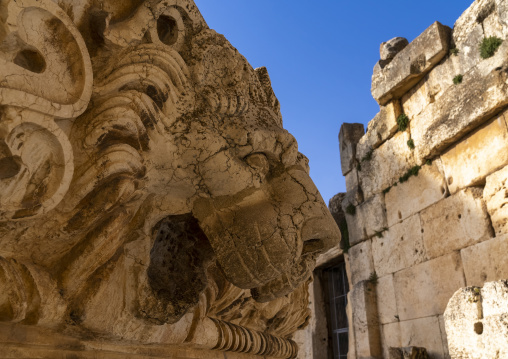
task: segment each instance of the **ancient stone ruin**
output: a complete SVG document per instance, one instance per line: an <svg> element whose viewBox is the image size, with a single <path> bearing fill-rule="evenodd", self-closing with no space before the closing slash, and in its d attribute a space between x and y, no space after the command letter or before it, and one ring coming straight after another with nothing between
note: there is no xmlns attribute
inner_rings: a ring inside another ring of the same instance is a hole
<svg viewBox="0 0 508 359"><path fill-rule="evenodd" d="M307 157L298 152L296 140L283 128L280 110L266 68L254 69L223 36L208 28L192 0L93 1L5 0L0 2L0 358L295 358L299 349L291 336L309 321L308 288L317 255L337 245L340 232L308 173Z"/></svg>
<svg viewBox="0 0 508 359"><path fill-rule="evenodd" d="M340 248L320 256L311 291L311 309L315 316L299 340L308 343L307 355L322 358L347 354L347 358L428 358L481 359L508 358L508 304L507 300L508 248L508 2L501 0L476 0L455 23L453 29L436 22L410 43L398 37L381 45L379 62L374 67L371 92L381 109L364 132L363 124L344 124L340 131L341 169L346 181L347 193L338 194L330 201L330 208L343 234ZM329 287L338 285L347 281L347 301L336 301L342 309L321 310L335 300ZM347 315L348 320L338 326L334 324L336 313ZM347 277L336 277L338 262L343 264Z"/></svg>
<svg viewBox="0 0 508 359"><path fill-rule="evenodd" d="M374 67L371 92L381 109L365 130L362 124L343 124L339 136L342 170L348 190L330 200L329 211L310 178L307 158L298 151L296 141L283 127L280 109L266 68L254 69L223 36L210 29L192 0L60 0L4 0L0 2L0 358L161 358L262 359L278 358L321 359L407 358L508 359L508 88L508 3L504 0L475 0L452 28L436 22L410 43L402 37L381 43L379 62Z"/></svg>

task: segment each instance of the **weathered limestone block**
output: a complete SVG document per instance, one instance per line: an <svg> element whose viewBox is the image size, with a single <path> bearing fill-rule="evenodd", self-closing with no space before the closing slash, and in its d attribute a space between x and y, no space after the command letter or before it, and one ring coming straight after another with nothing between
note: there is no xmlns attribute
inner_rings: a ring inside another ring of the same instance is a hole
<svg viewBox="0 0 508 359"><path fill-rule="evenodd" d="M395 136L388 140L373 152L370 160L365 160L361 162L361 170L359 173L361 180L361 185L365 199L369 198L375 194L381 192L398 181L399 177L405 174L409 169L415 165L413 151L408 147L407 142L410 138L409 132L398 132Z"/></svg>
<svg viewBox="0 0 508 359"><path fill-rule="evenodd" d="M392 347L389 351L389 359L425 359L429 358L426 348L413 347L397 348Z"/></svg>
<svg viewBox="0 0 508 359"><path fill-rule="evenodd" d="M399 53L395 57L391 62L382 69L378 66L378 71L375 71L372 78L372 86L371 91L374 98L382 106L392 99L400 98L404 93L412 87L448 53L450 37L450 29L436 22L427 29Z"/></svg>
<svg viewBox="0 0 508 359"><path fill-rule="evenodd" d="M353 287L351 299L355 306L353 313L353 321L354 333L356 341L356 355L360 358L382 358L382 351L380 329L377 309L375 283L367 281L363 281L358 283Z"/></svg>
<svg viewBox="0 0 508 359"><path fill-rule="evenodd" d="M417 162L422 163L425 159L439 154L442 150L455 142L461 137L487 120L508 103L508 93L506 63L508 56L508 42L505 41L498 49L493 57L481 61L467 73L464 76L461 84L449 87L439 98L439 100L430 104L417 116L411 120L411 133L416 147L415 152Z"/></svg>
<svg viewBox="0 0 508 359"><path fill-rule="evenodd" d="M431 260L401 271L394 274L394 284L398 310L398 314L401 321L429 316L438 315L443 313L450 297L457 289L465 285L461 260L459 253L451 253L451 254Z"/></svg>
<svg viewBox="0 0 508 359"><path fill-rule="evenodd" d="M358 176L358 172L355 168L345 175L346 189L348 192L351 191L359 191L360 185Z"/></svg>
<svg viewBox="0 0 508 359"><path fill-rule="evenodd" d="M356 151L356 146L358 142L365 132L363 124L357 123L343 123L340 129L339 136L339 143L341 160L341 164L342 174L345 175L351 171L355 165Z"/></svg>
<svg viewBox="0 0 508 359"><path fill-rule="evenodd" d="M396 321L388 324L381 325L382 345L383 354L383 358L390 358L390 348L394 347L395 348L399 348L401 345L400 322Z"/></svg>
<svg viewBox="0 0 508 359"><path fill-rule="evenodd" d="M392 59L409 44L408 39L401 37L396 37L380 44L380 60L390 60Z"/></svg>
<svg viewBox="0 0 508 359"><path fill-rule="evenodd" d="M342 203L342 207L346 214L346 219L348 224L349 238L351 245L354 245L364 240L373 236L377 233L382 232L387 227L384 197L382 194L377 194L354 208L354 213L354 214L349 213L353 208L351 207L352 203L347 195Z"/></svg>
<svg viewBox="0 0 508 359"><path fill-rule="evenodd" d="M392 275L387 275L377 279L376 289L378 310L379 320L381 324L386 324L396 322L398 322L397 315L397 310L396 306L395 293Z"/></svg>
<svg viewBox="0 0 508 359"><path fill-rule="evenodd" d="M421 218L423 233L423 239L428 258L434 258L472 245L487 240L493 236L485 204L482 198L482 188L468 188L440 201L421 212Z"/></svg>
<svg viewBox="0 0 508 359"><path fill-rule="evenodd" d="M506 259L506 253L508 253L508 235L503 235L461 250L461 254L466 278L466 282L468 286L481 286L486 282L508 278L508 262Z"/></svg>
<svg viewBox="0 0 508 359"><path fill-rule="evenodd" d="M489 25L493 23L493 18L497 18L496 22L501 26L504 34L506 35L506 31L508 28L508 8L504 0L478 0L473 2L471 6L459 17L455 23L453 30L453 38L455 43L459 44L465 41L469 33L478 25L482 26L485 30L485 36L491 36L490 32L491 28Z"/></svg>
<svg viewBox="0 0 508 359"><path fill-rule="evenodd" d="M374 268L372 254L372 247L371 240L367 240L351 247L348 252L350 261L351 277L352 283L350 284L354 285L358 282L368 280L370 276L374 273Z"/></svg>
<svg viewBox="0 0 508 359"><path fill-rule="evenodd" d="M496 235L508 233L508 197L507 199L508 188L507 184L508 178L508 165L502 169L490 175L486 179L486 184L484 188L483 197L485 201Z"/></svg>
<svg viewBox="0 0 508 359"><path fill-rule="evenodd" d="M446 58L437 65L417 84L401 97L403 112L411 119L417 116L430 104L439 101L440 98L450 87L455 86L452 79L459 74L466 74L469 70L480 62L479 49L480 43L484 36L483 28L481 24L475 23L471 31L467 33L467 37L461 42L455 44L455 49L459 51L456 55L452 55Z"/></svg>
<svg viewBox="0 0 508 359"><path fill-rule="evenodd" d="M387 274L394 273L400 270L413 266L426 260L427 259L422 236L422 228L420 224L420 215L416 214L400 223L393 226L379 236L372 238L372 249L375 269L377 274L381 276Z"/></svg>
<svg viewBox="0 0 508 359"><path fill-rule="evenodd" d="M443 344L444 358L446 359L450 359L448 345L447 336L445 326L444 317L445 316L441 315L437 318L439 319L439 323L441 335L441 339Z"/></svg>
<svg viewBox="0 0 508 359"><path fill-rule="evenodd" d="M396 120L398 116L402 113L400 102L401 101L395 100L390 102L385 106L381 106L380 110L373 119L369 122L366 134L359 140L357 150L357 156L360 160L366 156L368 152L378 147L397 132L398 128Z"/></svg>
<svg viewBox="0 0 508 359"><path fill-rule="evenodd" d="M450 300L444 315L450 355L452 359L493 359L508 357L508 281L503 280L485 283L484 288L474 287L460 288Z"/></svg>
<svg viewBox="0 0 508 359"><path fill-rule="evenodd" d="M485 183L485 177L508 164L508 130L506 122L506 112L495 118L490 122L464 139L442 155L441 158L449 189L452 194L463 188Z"/></svg>
<svg viewBox="0 0 508 359"><path fill-rule="evenodd" d="M439 323L438 316L431 316L433 317L420 318L407 321L401 321L400 325L401 331L401 343L403 347L417 346L415 347L425 348L426 352L427 358L443 358L444 352Z"/></svg>
<svg viewBox="0 0 508 359"><path fill-rule="evenodd" d="M389 227L428 207L446 197L448 190L444 176L441 171L440 159L436 159L431 165L422 166L417 176L412 176L405 182L391 188L389 192L385 194L385 199L387 214L387 222Z"/></svg>

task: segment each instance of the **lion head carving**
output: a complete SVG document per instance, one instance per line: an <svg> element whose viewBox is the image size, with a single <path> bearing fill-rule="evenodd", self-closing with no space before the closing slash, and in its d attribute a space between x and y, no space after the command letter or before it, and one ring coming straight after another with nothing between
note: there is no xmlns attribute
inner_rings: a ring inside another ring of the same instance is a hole
<svg viewBox="0 0 508 359"><path fill-rule="evenodd" d="M0 255L7 259L0 263L0 285L8 287L11 271L22 271L39 297L50 298L62 308L61 314L94 330L123 326L123 331L135 320L152 325L180 323L197 308L211 316L250 321L238 313L267 307L264 303L276 301L279 309L263 318L272 319L282 312L288 314L288 297L306 293L301 287L310 277L317 255L339 243L339 232L309 174L307 160L298 150L296 141L282 126L282 117L265 68L254 69L223 36L209 29L191 0L172 0L122 4L112 1L92 1L86 9L61 5L74 20L84 40L75 41L81 52L66 54L75 59L70 76L90 76L89 66L93 71L93 85L88 77L79 83L90 85L74 95L78 102L90 97L87 108L64 114L3 100L0 162L7 165L0 170ZM4 304L12 308L3 318L23 322L28 310L16 309L16 303ZM29 7L35 4L7 4L7 11L20 11L30 18ZM101 300L129 304L101 313ZM35 300L18 288L10 290L18 297L36 306ZM68 26L63 13L49 4L43 16L57 12L61 23ZM22 37L7 25L3 39ZM24 119L38 116L45 119L43 126ZM47 25L55 37L67 30ZM41 309L37 320L55 320ZM304 315L286 334L306 320ZM31 44L43 57L46 51ZM22 52L12 52L11 63ZM46 71L56 64L46 62ZM26 81L48 81L43 77ZM34 71L28 64L22 71ZM31 95L44 97L43 91ZM33 130L37 124L44 132Z"/></svg>

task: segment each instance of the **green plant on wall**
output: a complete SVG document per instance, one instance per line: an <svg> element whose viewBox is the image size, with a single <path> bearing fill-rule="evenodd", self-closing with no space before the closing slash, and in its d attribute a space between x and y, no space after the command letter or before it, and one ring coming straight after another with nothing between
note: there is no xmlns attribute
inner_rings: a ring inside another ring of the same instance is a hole
<svg viewBox="0 0 508 359"><path fill-rule="evenodd" d="M401 132L405 131L407 128L409 123L409 119L406 114L402 114L398 116L397 121L398 127Z"/></svg>
<svg viewBox="0 0 508 359"><path fill-rule="evenodd" d="M462 84L463 76L462 74L458 74L460 75L456 75L453 79L453 83L456 85L460 84L461 82Z"/></svg>
<svg viewBox="0 0 508 359"><path fill-rule="evenodd" d="M377 284L379 278L376 272L375 271L371 273L368 279L369 282L373 284Z"/></svg>
<svg viewBox="0 0 508 359"><path fill-rule="evenodd" d="M449 52L450 54L451 55L458 56L459 52L460 51L456 48L452 48L452 50L451 48Z"/></svg>
<svg viewBox="0 0 508 359"><path fill-rule="evenodd" d="M495 36L489 36L491 37L484 38L480 44L480 56L484 59L486 59L492 57L501 44L502 44L503 40Z"/></svg>
<svg viewBox="0 0 508 359"><path fill-rule="evenodd" d="M408 147L412 150L414 150L415 149L415 145L413 139L409 139L407 142Z"/></svg>

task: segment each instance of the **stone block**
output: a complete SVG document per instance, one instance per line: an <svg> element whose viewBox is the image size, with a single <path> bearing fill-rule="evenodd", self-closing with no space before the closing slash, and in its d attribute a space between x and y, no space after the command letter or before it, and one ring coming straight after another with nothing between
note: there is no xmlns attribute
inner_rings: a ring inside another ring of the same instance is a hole
<svg viewBox="0 0 508 359"><path fill-rule="evenodd" d="M460 255L454 251L454 253L431 260L401 271L394 274L394 285L399 317L401 321L406 320L436 315L441 315L444 311L449 299L456 290L465 285L464 277Z"/></svg>
<svg viewBox="0 0 508 359"><path fill-rule="evenodd" d="M377 274L381 276L399 271L406 268L411 267L426 260L426 256L423 241L419 213L398 224L390 227L388 231L383 232L381 238L376 236L372 240L372 247L374 266Z"/></svg>
<svg viewBox="0 0 508 359"><path fill-rule="evenodd" d="M386 66L373 74L371 91L372 95L380 105L384 105L391 100L399 98L412 87L448 53L451 29L437 22L435 22L413 41L395 56L395 58Z"/></svg>
<svg viewBox="0 0 508 359"><path fill-rule="evenodd" d="M486 37L495 36L500 38L504 38L503 30L503 26L500 21L498 13L494 10L482 23L482 24L484 31L484 36Z"/></svg>
<svg viewBox="0 0 508 359"><path fill-rule="evenodd" d="M384 195L376 195L367 200L355 207L355 214L348 213L348 207L353 203L347 196L342 203L342 207L346 214L346 218L348 226L350 244L354 245L364 240L373 236L378 232L382 231L387 226L386 219L386 215L384 199Z"/></svg>
<svg viewBox="0 0 508 359"><path fill-rule="evenodd" d="M369 278L374 271L374 267L372 257L372 249L371 240L367 240L358 244L354 246L349 249L350 268L351 274L352 286L359 282L369 279Z"/></svg>
<svg viewBox="0 0 508 359"><path fill-rule="evenodd" d="M398 128L396 120L398 116L402 113L401 105L399 100L390 101L386 106L381 106L380 110L373 119L369 122L366 134L362 137L358 143L357 152L357 158L360 160L366 156L368 152L378 147L397 132Z"/></svg>
<svg viewBox="0 0 508 359"><path fill-rule="evenodd" d="M445 324L443 315L441 315L438 317L439 323L441 336L442 344L443 342L444 359L451 359L451 358L449 354L448 345L447 336L445 328Z"/></svg>
<svg viewBox="0 0 508 359"><path fill-rule="evenodd" d="M508 165L502 169L492 174L486 178L486 184L484 190L483 195L492 224L496 234L497 235L508 233L508 188L507 184L508 176Z"/></svg>
<svg viewBox="0 0 508 359"><path fill-rule="evenodd" d="M441 157L449 189L452 194L463 188L485 183L485 177L508 164L508 129L505 121L506 113L498 116L447 151Z"/></svg>
<svg viewBox="0 0 508 359"><path fill-rule="evenodd" d="M356 303L353 313L353 321L354 333L356 341L356 355L360 358L367 358L371 357L378 358L382 358L382 350L380 329L377 310L375 284L368 281L363 281L356 284L353 288L351 297L352 303Z"/></svg>
<svg viewBox="0 0 508 359"><path fill-rule="evenodd" d="M506 84L508 77L506 70L506 59L508 55L508 41L505 41L491 58L481 61L467 73L464 76L462 83L455 86L451 86L440 96L438 100L428 105L419 115L412 119L411 126L411 134L415 144L415 155L417 163L422 163L425 159L440 154L440 152L454 143L460 138L492 117L500 109L508 104L508 88Z"/></svg>
<svg viewBox="0 0 508 359"><path fill-rule="evenodd" d="M393 59L395 56L397 54L405 48L409 44L407 39L402 37L396 37L380 44L380 59L384 61Z"/></svg>
<svg viewBox="0 0 508 359"><path fill-rule="evenodd" d="M508 252L508 236L504 236L496 237L489 240L461 250L461 255L463 263L467 286L482 286L485 282L503 279L508 279L508 261L505 259Z"/></svg>
<svg viewBox="0 0 508 359"><path fill-rule="evenodd" d="M392 275L387 275L378 279L376 287L379 320L381 324L386 324L396 322L398 322L397 315L397 310L396 306L395 293Z"/></svg>
<svg viewBox="0 0 508 359"><path fill-rule="evenodd" d="M423 239L428 258L434 258L464 248L491 238L493 236L485 204L482 199L482 192L481 188L468 188L438 202L420 213L423 232Z"/></svg>
<svg viewBox="0 0 508 359"><path fill-rule="evenodd" d="M456 21L453 28L453 40L455 44L460 44L464 42L476 26L477 25L482 23L485 18L495 10L494 3L494 1L490 0L478 0L473 2L469 8L464 11L461 15ZM494 0L497 2L502 0Z"/></svg>
<svg viewBox="0 0 508 359"><path fill-rule="evenodd" d="M389 352L391 347L397 348L401 346L400 333L400 324L397 320L396 322L387 324L381 326L382 344L383 354L383 358L389 358Z"/></svg>
<svg viewBox="0 0 508 359"><path fill-rule="evenodd" d="M508 358L508 281L486 282L483 288L473 287L462 288L455 293L449 302L444 315L445 323L450 354L452 358L475 358L487 359Z"/></svg>
<svg viewBox="0 0 508 359"><path fill-rule="evenodd" d="M353 191L358 192L360 187L358 175L358 171L355 168L345 175L346 188L348 192Z"/></svg>
<svg viewBox="0 0 508 359"><path fill-rule="evenodd" d="M363 124L355 123L343 123L340 129L339 136L339 141L341 162L341 166L342 174L345 175L353 168L356 155L356 146L361 137L364 135L364 128Z"/></svg>
<svg viewBox="0 0 508 359"><path fill-rule="evenodd" d="M401 335L401 343L403 347L415 346L425 348L430 358L442 358L444 353L440 330L438 316L432 316L434 317L421 318L407 321L403 321L400 323Z"/></svg>
<svg viewBox="0 0 508 359"><path fill-rule="evenodd" d="M389 227L428 207L446 197L448 190L444 176L440 170L440 160L436 159L431 165L423 165L417 176L413 176L407 181L391 188L389 192L385 194L385 199L387 214L387 222Z"/></svg>
<svg viewBox="0 0 508 359"><path fill-rule="evenodd" d="M409 132L398 132L395 136L388 140L373 152L370 160L361 161L361 171L359 172L364 198L368 198L382 191L391 186L415 164L413 153L406 143L410 138Z"/></svg>

